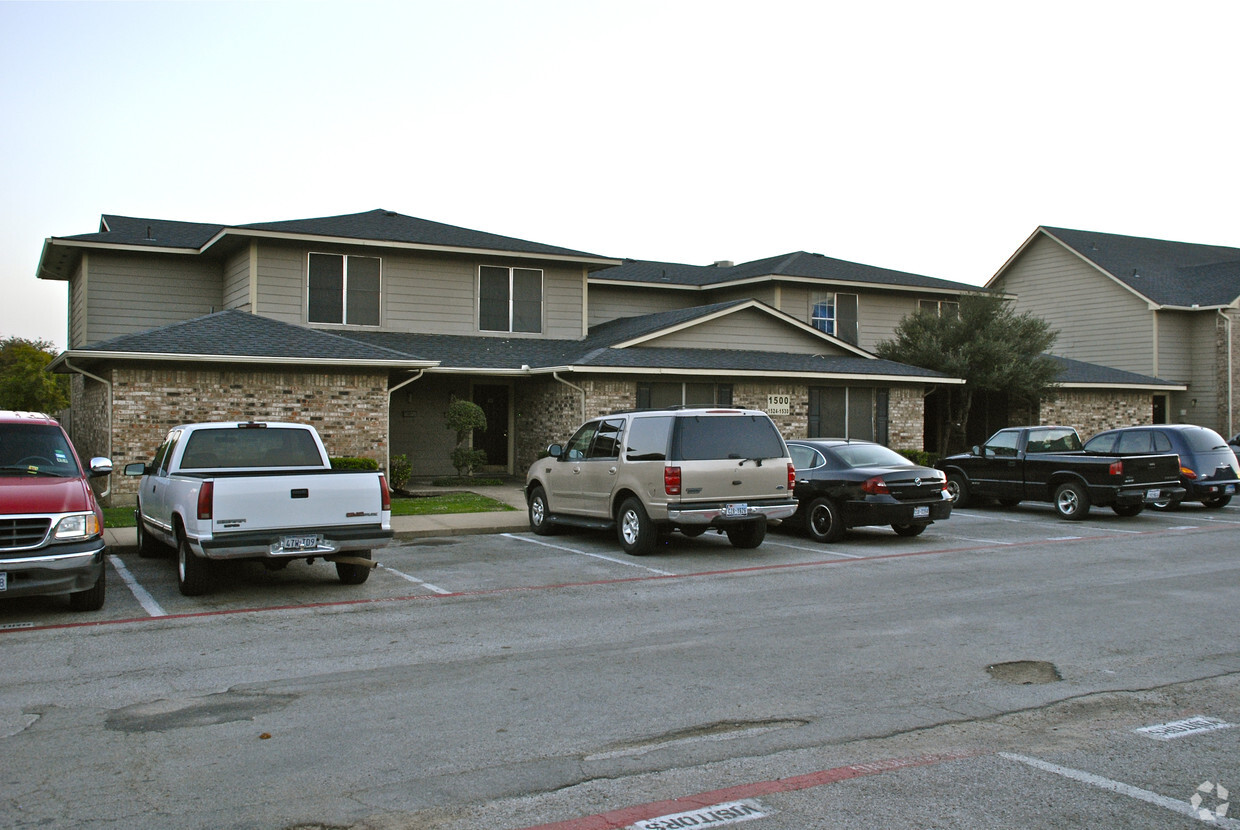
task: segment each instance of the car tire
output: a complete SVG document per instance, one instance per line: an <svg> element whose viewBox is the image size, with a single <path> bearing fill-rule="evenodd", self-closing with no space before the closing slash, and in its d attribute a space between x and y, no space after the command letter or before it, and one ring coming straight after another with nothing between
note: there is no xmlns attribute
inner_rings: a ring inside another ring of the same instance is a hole
<svg viewBox="0 0 1240 830"><path fill-rule="evenodd" d="M1053 505L1057 514L1065 520L1075 521L1083 519L1088 515L1091 505L1088 494L1083 486L1075 482L1065 482L1056 489L1053 499Z"/></svg>
<svg viewBox="0 0 1240 830"><path fill-rule="evenodd" d="M1205 507L1212 509L1220 509L1229 504L1232 498L1230 495L1222 495L1220 496L1205 497L1202 501Z"/></svg>
<svg viewBox="0 0 1240 830"><path fill-rule="evenodd" d="M339 581L346 585L359 585L366 582L372 570L372 566L351 563L337 562L335 565ZM371 550L350 552L350 556L366 559L371 559Z"/></svg>
<svg viewBox="0 0 1240 830"><path fill-rule="evenodd" d="M549 515L549 508L544 488L537 486L531 492L527 501L529 523L532 531L538 535L551 535L555 532L553 526L548 519Z"/></svg>
<svg viewBox="0 0 1240 830"><path fill-rule="evenodd" d="M805 529L808 535L817 542L824 543L834 542L842 538L845 532L841 511L838 505L828 498L821 497L808 504L805 515Z"/></svg>
<svg viewBox="0 0 1240 830"><path fill-rule="evenodd" d="M1167 499L1152 502L1151 507L1156 510L1169 512L1178 510L1182 500L1176 499Z"/></svg>
<svg viewBox="0 0 1240 830"><path fill-rule="evenodd" d="M732 546L741 549L748 549L757 548L765 538L766 530L766 524L763 520L728 526L725 531Z"/></svg>
<svg viewBox="0 0 1240 830"><path fill-rule="evenodd" d="M104 603L106 591L106 563L93 587L85 590L69 594L69 603L71 610L81 612L100 610Z"/></svg>
<svg viewBox="0 0 1240 830"><path fill-rule="evenodd" d="M193 552L187 540L184 535L179 535L177 551L178 579L178 589L183 596L199 596L206 593L210 589L211 564L207 559L198 557Z"/></svg>
<svg viewBox="0 0 1240 830"><path fill-rule="evenodd" d="M1128 504L1124 505L1118 504L1112 506L1112 510L1119 516L1124 517L1132 517L1140 514L1144 508L1144 504L1139 503L1135 504Z"/></svg>
<svg viewBox="0 0 1240 830"><path fill-rule="evenodd" d="M952 473L947 476L947 489L955 508L960 508L967 507L971 496L968 480L962 474L956 473Z"/></svg>
<svg viewBox="0 0 1240 830"><path fill-rule="evenodd" d="M139 557L148 559L161 557L168 551L165 547L145 529L140 510L135 510L136 545Z"/></svg>
<svg viewBox="0 0 1240 830"><path fill-rule="evenodd" d="M1011 509L1019 505L1021 501L1020 499L1012 498L1004 498L996 500L1000 507Z"/></svg>
<svg viewBox="0 0 1240 830"><path fill-rule="evenodd" d="M692 525L685 527L683 526L679 528L681 534L689 538L696 538L706 533L709 528L709 525Z"/></svg>
<svg viewBox="0 0 1240 830"><path fill-rule="evenodd" d="M655 547L658 534L655 526L639 500L635 498L628 498L621 505L616 518L617 535L624 552L634 556L643 556L652 553Z"/></svg>
<svg viewBox="0 0 1240 830"><path fill-rule="evenodd" d="M926 529L927 525L923 523L915 524L892 524L891 526L895 533L903 537L914 537L919 535Z"/></svg>

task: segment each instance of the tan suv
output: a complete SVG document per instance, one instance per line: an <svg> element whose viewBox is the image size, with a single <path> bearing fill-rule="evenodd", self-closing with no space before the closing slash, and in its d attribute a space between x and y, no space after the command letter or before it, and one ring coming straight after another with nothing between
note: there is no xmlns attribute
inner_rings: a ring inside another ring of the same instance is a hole
<svg viewBox="0 0 1240 830"><path fill-rule="evenodd" d="M675 529L692 538L714 528L726 534L735 548L756 548L764 539L767 522L792 516L798 505L793 497L795 471L783 438L767 414L756 410L679 408L616 413L592 419L578 429L566 445L551 444L548 456L533 463L526 476L526 492L531 530L539 534L551 534L557 525L616 529L622 548L633 556L653 552L659 533Z"/></svg>

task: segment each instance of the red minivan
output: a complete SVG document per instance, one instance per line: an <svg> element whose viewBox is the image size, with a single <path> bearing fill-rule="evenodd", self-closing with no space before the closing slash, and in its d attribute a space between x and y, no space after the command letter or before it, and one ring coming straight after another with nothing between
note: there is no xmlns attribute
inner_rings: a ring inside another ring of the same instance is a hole
<svg viewBox="0 0 1240 830"><path fill-rule="evenodd" d="M106 584L103 514L88 479L112 473L110 459L93 457L89 470L84 469L68 436L56 420L41 413L0 411L0 598L36 595L67 595L72 610L97 611L104 603Z"/></svg>

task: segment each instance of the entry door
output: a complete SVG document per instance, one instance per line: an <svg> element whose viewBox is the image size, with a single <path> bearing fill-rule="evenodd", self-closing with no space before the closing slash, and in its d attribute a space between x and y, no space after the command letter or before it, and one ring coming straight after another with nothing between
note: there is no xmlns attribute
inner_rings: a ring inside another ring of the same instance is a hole
<svg viewBox="0 0 1240 830"><path fill-rule="evenodd" d="M1167 424L1167 395L1153 395L1152 420L1152 424Z"/></svg>
<svg viewBox="0 0 1240 830"><path fill-rule="evenodd" d="M508 385L492 384L478 384L473 387L473 401L483 410L487 423L486 431L476 430L473 434L473 446L475 450L482 450L486 452L488 466L497 467L507 470L509 462L509 425L510 391Z"/></svg>

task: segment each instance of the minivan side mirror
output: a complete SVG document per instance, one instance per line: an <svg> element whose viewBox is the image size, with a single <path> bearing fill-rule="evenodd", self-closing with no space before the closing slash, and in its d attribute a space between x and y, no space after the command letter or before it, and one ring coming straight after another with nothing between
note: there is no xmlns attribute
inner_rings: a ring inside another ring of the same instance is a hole
<svg viewBox="0 0 1240 830"><path fill-rule="evenodd" d="M124 476L141 476L147 474L147 465L142 462L136 462L125 465L124 469Z"/></svg>
<svg viewBox="0 0 1240 830"><path fill-rule="evenodd" d="M113 472L113 466L110 459L103 457L95 457L90 459L90 471L89 475L92 477L99 477L109 475Z"/></svg>

